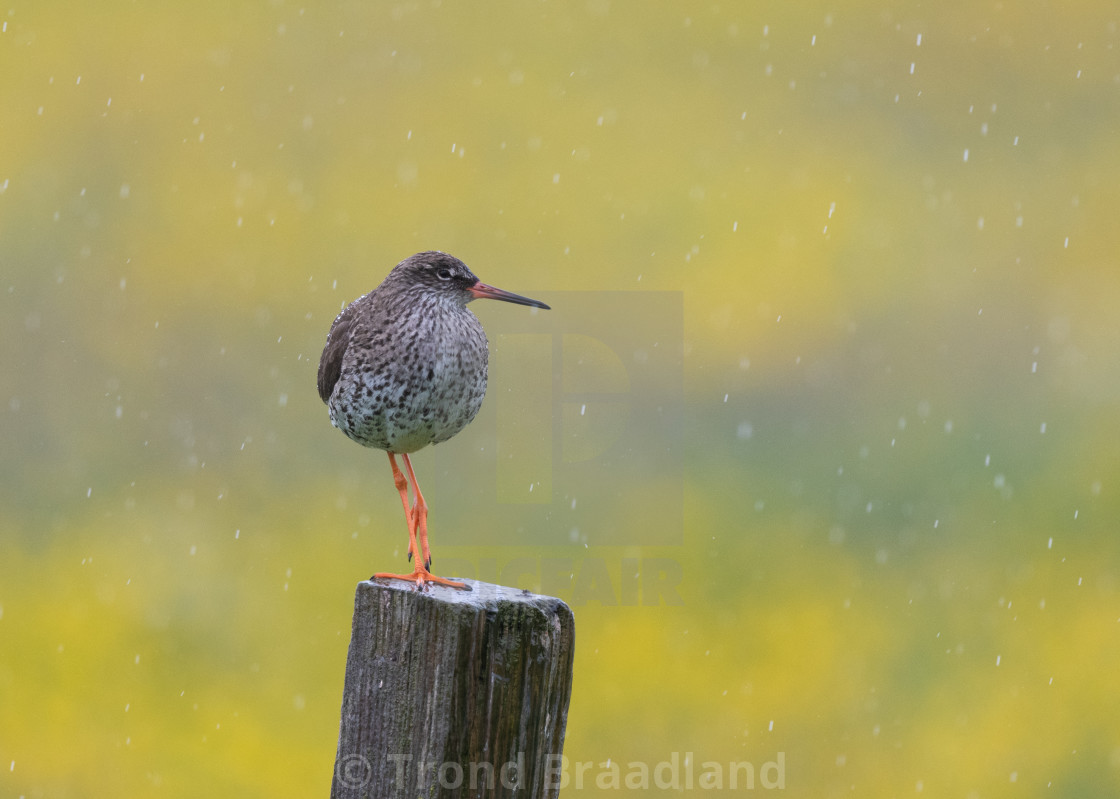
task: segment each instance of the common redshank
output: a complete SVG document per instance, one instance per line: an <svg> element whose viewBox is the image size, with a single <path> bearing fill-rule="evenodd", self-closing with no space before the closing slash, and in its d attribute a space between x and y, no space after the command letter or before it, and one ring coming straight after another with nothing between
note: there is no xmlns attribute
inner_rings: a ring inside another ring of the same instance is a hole
<svg viewBox="0 0 1120 799"><path fill-rule="evenodd" d="M409 528L409 560L416 559L412 574L375 573L373 577L412 581L423 590L430 582L470 590L468 585L432 575L427 529L428 509L408 456L424 447L450 439L472 421L481 407L487 386L488 343L480 321L466 306L475 298L489 298L548 310L547 304L483 284L461 260L439 251L417 253L398 264L377 288L352 302L333 320L318 368L318 394L327 405L332 424L360 445L387 451ZM396 455L401 455L408 475L407 481L397 464ZM409 480L415 499L409 503Z"/></svg>

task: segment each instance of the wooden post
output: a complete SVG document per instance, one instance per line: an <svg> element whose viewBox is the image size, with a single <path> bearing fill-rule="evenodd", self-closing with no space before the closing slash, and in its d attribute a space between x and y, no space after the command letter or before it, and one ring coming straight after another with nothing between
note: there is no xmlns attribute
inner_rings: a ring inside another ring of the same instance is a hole
<svg viewBox="0 0 1120 799"><path fill-rule="evenodd" d="M562 600L471 580L472 592L434 585L422 593L409 583L388 580L358 583L343 695L340 732L331 797L335 799L410 799L436 797L510 797L540 799L558 796L560 762L572 679L574 620L570 609Z"/></svg>

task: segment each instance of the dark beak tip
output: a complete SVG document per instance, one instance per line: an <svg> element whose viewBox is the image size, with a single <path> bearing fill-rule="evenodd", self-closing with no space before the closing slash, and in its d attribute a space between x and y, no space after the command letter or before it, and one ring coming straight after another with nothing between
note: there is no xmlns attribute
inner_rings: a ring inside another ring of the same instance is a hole
<svg viewBox="0 0 1120 799"><path fill-rule="evenodd" d="M533 299L478 282L468 289L474 298L498 300L542 309L551 310L550 306L538 300Z"/></svg>

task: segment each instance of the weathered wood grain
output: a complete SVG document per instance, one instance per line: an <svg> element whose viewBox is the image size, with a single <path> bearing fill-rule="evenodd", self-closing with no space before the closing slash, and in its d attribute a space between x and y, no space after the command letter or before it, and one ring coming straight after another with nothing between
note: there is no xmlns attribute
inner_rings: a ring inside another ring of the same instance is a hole
<svg viewBox="0 0 1120 799"><path fill-rule="evenodd" d="M424 593L401 581L365 581L357 586L351 643L348 655L332 799L447 797L512 797L538 799L558 796L557 773L572 682L574 622L571 610L561 600L471 580L472 592L434 586Z"/></svg>

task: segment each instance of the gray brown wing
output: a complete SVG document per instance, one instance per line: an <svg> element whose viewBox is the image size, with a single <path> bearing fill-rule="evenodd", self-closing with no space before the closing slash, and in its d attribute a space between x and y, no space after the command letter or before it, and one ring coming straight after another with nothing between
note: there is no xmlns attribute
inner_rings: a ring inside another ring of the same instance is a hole
<svg viewBox="0 0 1120 799"><path fill-rule="evenodd" d="M351 339L351 327L353 323L355 303L352 303L338 315L331 327L319 364L317 380L318 392L324 403L328 402L334 388L340 376L345 354Z"/></svg>

